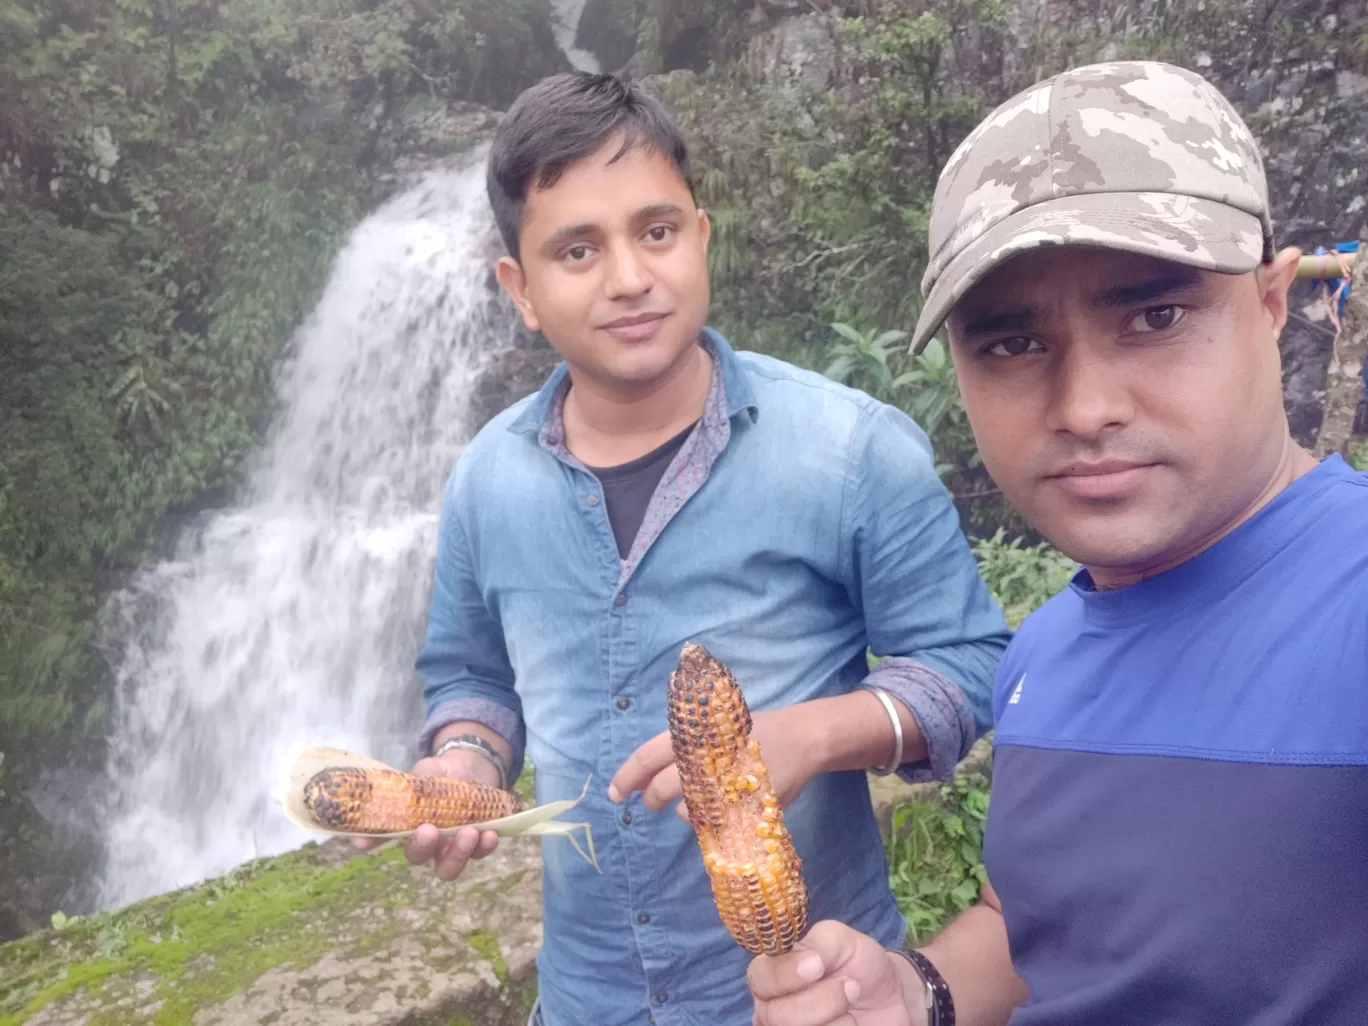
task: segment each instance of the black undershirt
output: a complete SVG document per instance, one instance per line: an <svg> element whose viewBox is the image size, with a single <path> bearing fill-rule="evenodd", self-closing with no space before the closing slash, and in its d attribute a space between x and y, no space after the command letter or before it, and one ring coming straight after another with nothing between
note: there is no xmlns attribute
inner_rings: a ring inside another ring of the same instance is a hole
<svg viewBox="0 0 1368 1026"><path fill-rule="evenodd" d="M603 488L607 512L614 534L620 557L625 559L630 550L655 490L665 470L693 429L693 424L657 448L629 462L606 468L588 467L599 480Z"/></svg>

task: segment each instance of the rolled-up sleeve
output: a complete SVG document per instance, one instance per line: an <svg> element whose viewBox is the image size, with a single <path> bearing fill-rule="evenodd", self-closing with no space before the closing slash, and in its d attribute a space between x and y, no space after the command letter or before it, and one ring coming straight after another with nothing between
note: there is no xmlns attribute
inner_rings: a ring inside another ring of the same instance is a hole
<svg viewBox="0 0 1368 1026"><path fill-rule="evenodd" d="M424 644L415 664L423 683L426 717L419 736L419 753L429 754L434 736L443 726L460 721L477 721L505 739L513 750L512 772L522 765L525 741L522 709L500 624L485 603L475 575L473 554L459 515L457 499L460 477L459 470L448 484L443 498L428 624Z"/></svg>
<svg viewBox="0 0 1368 1026"><path fill-rule="evenodd" d="M848 590L863 615L871 651L882 658L864 681L866 687L882 687L909 708L928 746L929 759L898 768L905 780L948 779L976 740L992 727L992 681L1012 634L988 589L961 529L958 512L936 472L932 448L924 432L902 411L881 403L871 408L855 433L847 483L843 519Z"/></svg>

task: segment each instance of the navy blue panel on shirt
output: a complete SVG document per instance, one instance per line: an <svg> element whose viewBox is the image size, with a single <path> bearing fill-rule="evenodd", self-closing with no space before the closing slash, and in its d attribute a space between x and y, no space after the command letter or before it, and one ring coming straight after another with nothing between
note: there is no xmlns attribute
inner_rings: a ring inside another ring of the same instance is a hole
<svg viewBox="0 0 1368 1026"><path fill-rule="evenodd" d="M995 697L995 772L985 847L988 874L1002 901L1015 967L1032 991L1012 1025L1123 1026L1127 1024L1281 1026L1368 1023L1368 479L1334 456L1298 480L1227 538L1178 568L1123 590L1097 592L1085 574L1025 621L1000 666Z"/></svg>

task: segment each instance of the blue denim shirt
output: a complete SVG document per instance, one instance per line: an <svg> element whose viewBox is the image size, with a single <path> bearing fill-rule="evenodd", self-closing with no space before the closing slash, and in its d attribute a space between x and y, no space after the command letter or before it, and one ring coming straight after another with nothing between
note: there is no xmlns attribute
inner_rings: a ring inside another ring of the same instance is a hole
<svg viewBox="0 0 1368 1026"><path fill-rule="evenodd" d="M905 414L860 392L766 356L734 350L710 329L701 338L714 357L714 378L703 417L665 472L626 560L619 557L598 481L565 447L561 411L569 377L561 365L539 391L499 414L480 431L459 460L444 496L428 634L418 661L428 709L420 745L448 722L475 719L500 733L534 764L538 803L588 795L566 818L590 823L602 872L595 871L562 837L542 838L544 939L538 958L540 1012L547 1026L749 1026L753 1011L744 976L750 956L721 927L695 836L672 809L651 813L635 794L616 806L606 796L608 781L635 748L667 728L665 686L683 643L696 639L732 669L755 712L879 684L908 705L929 743L930 759L899 768L905 779L944 778L990 724L991 684L1010 633L979 575L923 433ZM892 947L902 942L905 925L888 885L886 860L863 771L817 776L785 811L810 891L810 921L836 917ZM869 672L865 647L885 660Z"/></svg>

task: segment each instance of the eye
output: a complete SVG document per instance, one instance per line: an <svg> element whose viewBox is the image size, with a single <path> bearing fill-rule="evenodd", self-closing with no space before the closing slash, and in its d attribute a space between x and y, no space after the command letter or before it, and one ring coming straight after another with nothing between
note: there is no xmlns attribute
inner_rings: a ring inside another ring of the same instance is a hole
<svg viewBox="0 0 1368 1026"><path fill-rule="evenodd" d="M1031 351L1031 346L1043 350L1043 346L1034 339L1024 336L1016 336L999 340L988 345L981 352L996 356L1013 357L1021 356Z"/></svg>
<svg viewBox="0 0 1368 1026"><path fill-rule="evenodd" d="M672 230L671 226L660 225L651 228L647 231L647 235L653 242L660 242L664 241Z"/></svg>
<svg viewBox="0 0 1368 1026"><path fill-rule="evenodd" d="M588 247L583 245L572 246L563 253L568 258L573 262L579 262L588 257L590 251Z"/></svg>
<svg viewBox="0 0 1368 1026"><path fill-rule="evenodd" d="M1144 333L1164 331L1170 329L1182 320L1187 312L1183 307L1173 304L1169 304L1161 306L1151 307L1133 318L1129 326L1130 330Z"/></svg>

